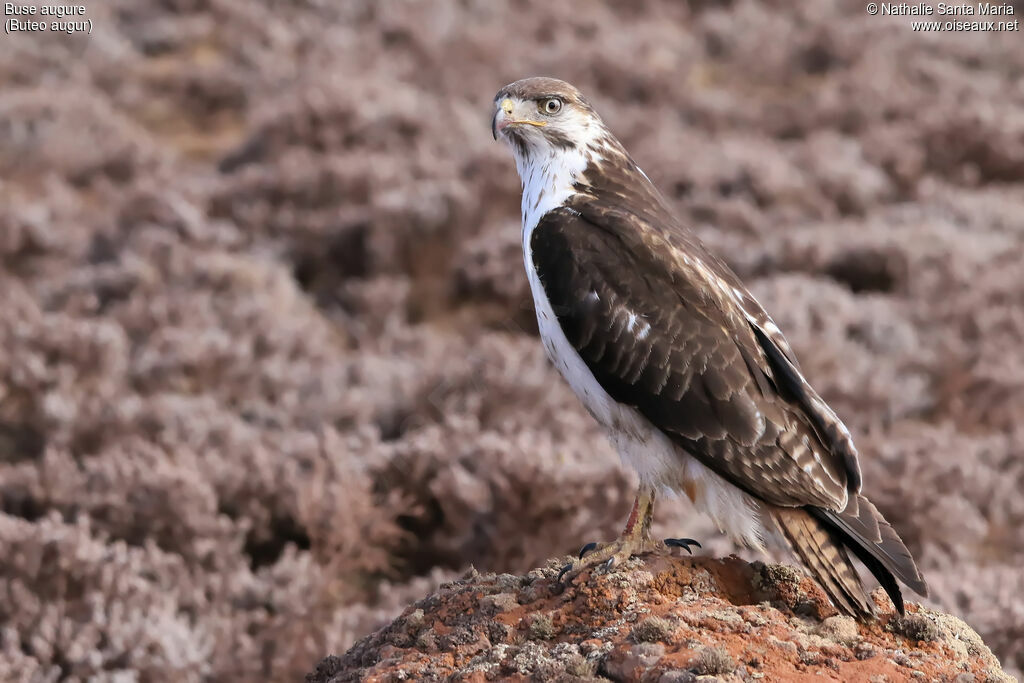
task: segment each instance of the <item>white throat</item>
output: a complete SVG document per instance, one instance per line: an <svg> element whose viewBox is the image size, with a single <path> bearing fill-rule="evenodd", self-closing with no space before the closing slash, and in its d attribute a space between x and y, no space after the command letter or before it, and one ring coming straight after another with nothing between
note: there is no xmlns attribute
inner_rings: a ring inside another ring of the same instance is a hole
<svg viewBox="0 0 1024 683"><path fill-rule="evenodd" d="M516 153L516 166L522 182L522 225L525 239L545 213L562 205L576 191L574 185L591 160L579 148L534 150L527 158Z"/></svg>

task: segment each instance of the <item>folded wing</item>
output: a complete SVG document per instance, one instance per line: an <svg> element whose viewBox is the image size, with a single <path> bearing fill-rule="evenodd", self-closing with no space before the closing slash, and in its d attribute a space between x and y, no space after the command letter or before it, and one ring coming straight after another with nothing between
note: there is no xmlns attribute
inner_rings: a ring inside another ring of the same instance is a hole
<svg viewBox="0 0 1024 683"><path fill-rule="evenodd" d="M566 336L605 390L618 401L632 406L688 452L740 488L769 503L785 506L813 505L840 512L847 506L849 489L857 490L861 481L855 453L844 428L803 379L781 334L758 323L758 315L771 322L730 271L695 242L651 229L633 214L587 205L550 211L533 231L530 244L534 266Z"/></svg>

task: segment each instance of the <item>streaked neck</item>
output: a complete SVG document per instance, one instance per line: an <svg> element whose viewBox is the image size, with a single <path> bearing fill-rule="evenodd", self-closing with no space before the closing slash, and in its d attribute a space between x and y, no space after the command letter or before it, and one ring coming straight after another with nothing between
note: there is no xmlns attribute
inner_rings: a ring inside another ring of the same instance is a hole
<svg viewBox="0 0 1024 683"><path fill-rule="evenodd" d="M575 185L579 181L591 160L590 155L576 147L574 148L538 151L532 150L529 155L516 155L516 166L522 182L522 201L521 205L523 230L529 232L545 213L564 204L568 198L576 192Z"/></svg>

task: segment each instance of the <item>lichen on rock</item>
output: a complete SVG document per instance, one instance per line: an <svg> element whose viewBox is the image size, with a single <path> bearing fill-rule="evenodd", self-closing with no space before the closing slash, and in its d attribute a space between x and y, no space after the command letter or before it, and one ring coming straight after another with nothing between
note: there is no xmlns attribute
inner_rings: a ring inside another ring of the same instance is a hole
<svg viewBox="0 0 1024 683"><path fill-rule="evenodd" d="M906 616L896 614L879 589L874 595L880 611L878 621L866 624L836 614L819 587L793 567L746 562L736 557L721 559L648 556L607 571L585 573L569 586L560 586L550 566L530 573L528 581L511 581L504 575L469 573L415 604L392 624L364 638L341 657L329 656L307 678L307 683L342 683L359 680L387 681L444 678L455 680L616 680L667 683L704 680L811 680L821 677L842 680L973 680L1011 681L979 636L959 619L908 603ZM407 641L410 623L427 630L431 647Z"/></svg>

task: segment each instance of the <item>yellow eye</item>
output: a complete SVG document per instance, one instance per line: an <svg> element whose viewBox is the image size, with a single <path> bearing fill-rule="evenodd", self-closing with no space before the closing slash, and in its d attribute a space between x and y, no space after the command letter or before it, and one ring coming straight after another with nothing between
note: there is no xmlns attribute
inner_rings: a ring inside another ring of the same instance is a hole
<svg viewBox="0 0 1024 683"><path fill-rule="evenodd" d="M557 114L561 109L563 105L562 100L556 97L552 97L540 101L538 104L538 108L542 114L551 115Z"/></svg>

